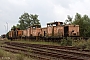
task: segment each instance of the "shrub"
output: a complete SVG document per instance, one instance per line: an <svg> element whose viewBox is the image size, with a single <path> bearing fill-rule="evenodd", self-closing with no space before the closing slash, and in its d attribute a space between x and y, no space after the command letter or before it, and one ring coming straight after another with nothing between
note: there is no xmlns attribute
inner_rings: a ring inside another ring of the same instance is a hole
<svg viewBox="0 0 90 60"><path fill-rule="evenodd" d="M61 46L72 46L72 39L70 38L66 38L68 39L62 39L61 42Z"/></svg>
<svg viewBox="0 0 90 60"><path fill-rule="evenodd" d="M76 45L79 47L79 48L84 50L85 48L86 50L86 46L87 46L85 41L80 41L82 42L78 42L80 43Z"/></svg>
<svg viewBox="0 0 90 60"><path fill-rule="evenodd" d="M90 49L90 39L88 40L81 40L73 41L73 46L76 47L80 48L81 49Z"/></svg>
<svg viewBox="0 0 90 60"><path fill-rule="evenodd" d="M87 49L90 50L90 39L88 39L86 44L87 46L86 50Z"/></svg>

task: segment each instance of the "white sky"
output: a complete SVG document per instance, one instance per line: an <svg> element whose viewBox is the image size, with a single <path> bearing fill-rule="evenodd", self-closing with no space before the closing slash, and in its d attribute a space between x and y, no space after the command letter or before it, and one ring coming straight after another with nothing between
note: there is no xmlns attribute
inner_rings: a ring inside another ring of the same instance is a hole
<svg viewBox="0 0 90 60"><path fill-rule="evenodd" d="M0 26L1 24L0 29L0 35L6 33L7 31L7 24L8 26L8 31L10 30L12 26L18 24L19 18L24 12L26 12L30 14L35 14L39 15L39 18L37 19L39 19L42 26L42 27L45 26L46 26L47 22L59 21L63 22L67 19L67 15L73 16L74 17L76 13L78 13L82 15L86 14L87 15L90 17L90 0L0 0Z"/></svg>

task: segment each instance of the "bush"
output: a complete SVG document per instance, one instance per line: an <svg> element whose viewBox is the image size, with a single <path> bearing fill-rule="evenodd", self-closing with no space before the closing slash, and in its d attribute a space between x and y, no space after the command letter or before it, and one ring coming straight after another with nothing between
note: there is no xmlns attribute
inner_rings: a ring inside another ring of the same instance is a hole
<svg viewBox="0 0 90 60"><path fill-rule="evenodd" d="M61 42L61 46L72 46L72 39L70 38L66 38L68 39L62 39Z"/></svg>
<svg viewBox="0 0 90 60"><path fill-rule="evenodd" d="M84 50L85 49L90 50L90 39L86 40L79 40L73 41L73 42L72 46L77 47Z"/></svg>
<svg viewBox="0 0 90 60"><path fill-rule="evenodd" d="M85 41L81 40L83 41L79 42L79 44L77 45L79 48L84 50L84 48L85 50L87 46Z"/></svg>
<svg viewBox="0 0 90 60"><path fill-rule="evenodd" d="M86 49L90 50L90 39L88 39L87 42L86 46L87 44L87 47Z"/></svg>

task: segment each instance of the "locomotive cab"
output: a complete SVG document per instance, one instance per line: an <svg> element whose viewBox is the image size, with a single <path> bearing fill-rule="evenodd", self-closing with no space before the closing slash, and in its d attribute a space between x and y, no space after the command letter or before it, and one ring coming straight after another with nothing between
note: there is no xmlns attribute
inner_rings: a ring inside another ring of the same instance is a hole
<svg viewBox="0 0 90 60"><path fill-rule="evenodd" d="M31 31L30 35L35 36L40 36L41 34L41 25L34 25L30 27L30 33Z"/></svg>
<svg viewBox="0 0 90 60"><path fill-rule="evenodd" d="M69 36L74 37L79 36L79 25L65 25L64 28L64 36L67 37Z"/></svg>
<svg viewBox="0 0 90 60"><path fill-rule="evenodd" d="M63 22L54 22L50 23L47 23L47 36L50 37L62 37L64 33L63 30L64 30L63 26Z"/></svg>

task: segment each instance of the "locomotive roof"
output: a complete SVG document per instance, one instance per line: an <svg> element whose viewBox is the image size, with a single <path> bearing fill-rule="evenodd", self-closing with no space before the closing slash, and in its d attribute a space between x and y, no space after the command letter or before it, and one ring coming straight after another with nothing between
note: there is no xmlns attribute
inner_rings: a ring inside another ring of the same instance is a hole
<svg viewBox="0 0 90 60"><path fill-rule="evenodd" d="M10 30L20 30L20 28L13 28Z"/></svg>
<svg viewBox="0 0 90 60"><path fill-rule="evenodd" d="M78 25L74 25L70 24L72 25L64 25L67 26L80 26Z"/></svg>
<svg viewBox="0 0 90 60"><path fill-rule="evenodd" d="M47 23L47 25L54 24L59 24L57 23L63 24L63 22L50 22L52 23Z"/></svg>
<svg viewBox="0 0 90 60"><path fill-rule="evenodd" d="M29 27L37 27L35 26L40 27L41 27L41 25L36 24Z"/></svg>

